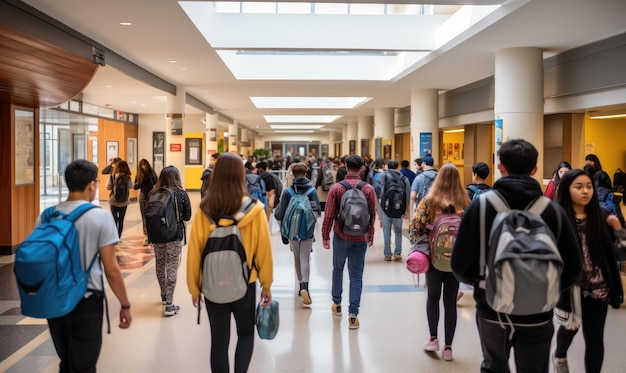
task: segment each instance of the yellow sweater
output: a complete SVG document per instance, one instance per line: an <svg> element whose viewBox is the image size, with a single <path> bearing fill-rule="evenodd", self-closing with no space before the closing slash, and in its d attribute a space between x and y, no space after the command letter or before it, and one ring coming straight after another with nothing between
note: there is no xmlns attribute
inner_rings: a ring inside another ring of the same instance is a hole
<svg viewBox="0 0 626 373"><path fill-rule="evenodd" d="M259 202L241 219L238 224L246 254L248 265L252 268L249 279L249 283L255 282L258 278L263 290L269 290L273 281L273 262L269 228L263 204ZM216 226L211 224L207 216L201 211L197 211L192 222L192 226L188 246L187 271L187 282L190 294L195 299L199 298L202 273L201 263L203 250L210 234ZM254 257L254 266L251 264Z"/></svg>

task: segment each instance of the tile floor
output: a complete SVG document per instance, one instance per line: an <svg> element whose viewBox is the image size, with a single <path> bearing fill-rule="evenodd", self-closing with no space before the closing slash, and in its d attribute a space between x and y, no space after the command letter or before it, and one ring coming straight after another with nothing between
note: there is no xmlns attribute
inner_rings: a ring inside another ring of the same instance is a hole
<svg viewBox="0 0 626 373"><path fill-rule="evenodd" d="M257 339L250 372L340 373L345 372L478 372L482 358L474 317L474 302L469 289L459 303L458 323L454 345L454 361L443 361L439 353L425 353L421 347L428 335L425 312L425 297L423 275L417 288L416 279L405 269L405 262L383 262L381 231L377 230L375 244L367 252L359 330L349 330L347 316L336 317L331 314L330 282L332 253L322 248L320 239L314 244L310 285L313 304L305 308L297 296L292 256L287 246L282 244L278 232L272 235L275 264L275 281L272 287L273 297L280 302L280 329L276 338L270 341ZM117 329L116 316L119 305L116 299L110 302L112 333L104 336L98 367L99 372L192 372L209 371L209 324L204 313L200 325L196 323L197 315L185 286L185 250L174 301L182 307L179 315L163 318L151 249L141 246L141 223L137 202L129 205L123 237L118 253L133 306L133 322L130 330ZM0 257L0 372L58 372L58 361L44 321L21 316L12 270L12 256ZM609 310L606 330L604 372L626 372L626 363L621 342L626 331L626 313L622 310ZM583 354L582 333L578 334L570 351L570 367L572 372L583 372L582 359ZM199 193L191 191L192 205L197 206ZM402 251L405 256L410 244L405 237ZM344 308L347 308L347 293L344 293ZM233 331L232 352L236 336Z"/></svg>

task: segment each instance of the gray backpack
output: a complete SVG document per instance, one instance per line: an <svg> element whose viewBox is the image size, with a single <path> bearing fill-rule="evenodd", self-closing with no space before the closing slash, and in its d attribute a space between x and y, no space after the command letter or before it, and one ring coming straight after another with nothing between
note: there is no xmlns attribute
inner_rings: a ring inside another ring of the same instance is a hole
<svg viewBox="0 0 626 373"><path fill-rule="evenodd" d="M363 181L359 182L356 187L352 187L346 180L339 182L346 190L341 199L340 204L340 208L337 217L339 227L342 233L352 236L359 236L367 234L369 229L371 215L368 203L362 189L367 183Z"/></svg>
<svg viewBox="0 0 626 373"><path fill-rule="evenodd" d="M550 200L541 195L524 210L510 209L505 199L495 189L480 195L480 277L479 287L485 290L485 298L490 307L497 312L512 315L529 315L548 312L554 308L560 297L560 280L563 262L557 247L557 240L541 216L546 207L550 205ZM492 225L488 241L485 240L486 207L487 201L495 208L497 213ZM560 235L561 227L560 214L557 213L558 236ZM490 251L485 253L487 243Z"/></svg>
<svg viewBox="0 0 626 373"><path fill-rule="evenodd" d="M251 268L248 263L240 232L237 224L253 207L256 202L247 197L238 212L233 216L220 216L216 222L209 218L212 224L217 224L216 228L211 232L205 246L202 256L202 279L201 290L203 294L209 301L220 304L233 302L242 298L247 293L249 275ZM233 221L232 225L223 226L218 224L220 219L228 219Z"/></svg>

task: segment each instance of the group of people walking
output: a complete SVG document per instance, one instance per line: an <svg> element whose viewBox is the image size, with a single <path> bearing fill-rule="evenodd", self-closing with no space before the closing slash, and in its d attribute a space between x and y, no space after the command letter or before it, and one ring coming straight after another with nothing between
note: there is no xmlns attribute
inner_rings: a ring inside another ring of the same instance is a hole
<svg viewBox="0 0 626 373"><path fill-rule="evenodd" d="M384 261L402 261L402 220L409 219L409 236L413 247L426 246L432 254L433 227L442 215L458 215L460 220L448 261L449 268L431 265L425 273L427 288L426 309L428 336L422 347L427 352L441 352L442 359L450 362L456 326L460 281L473 287L476 304L476 321L483 353L482 372L509 372L509 353L514 348L517 372L547 372L551 364L560 373L569 371L567 352L577 331L582 327L585 344L585 371L598 373L602 367L604 326L609 306L618 308L623 301L622 287L612 247L616 229L624 228L618 218L602 210L595 175L562 162L555 171L555 180L545 193L550 197L538 215L554 239L560 262L560 300L541 312L529 314L504 313L496 309L484 286L484 257L489 257L492 246L484 245L501 208L493 204L493 193L497 194L509 209L524 210L543 197L544 191L534 177L538 155L534 146L525 140L513 139L503 143L498 153L501 178L491 187L485 183L490 168L482 161L472 166L472 183L464 188L457 167L449 163L435 171L431 155L415 161L423 169L414 176L407 172L408 162L403 162L400 172L398 162L377 163L364 175L364 159L356 154L345 157L339 165L323 162L314 181L307 178L308 167L304 162L290 165L293 181L276 199L273 214L281 224L281 233L293 254L295 273L299 286L296 293L306 307L313 303L309 289L311 252L315 237L313 229L324 211L321 227L322 248L332 250L331 314L343 316L343 276L346 266L349 274L348 329L358 329L366 250L373 245L377 215L383 229ZM214 372L229 371L230 317L234 317L238 335L234 371L247 372L253 352L258 281L261 291L261 305L267 305L272 301L273 263L268 214L260 201L249 198L244 164L237 154L225 153L213 158L210 175L192 223L188 246L186 278L193 305L206 308L211 329L211 367ZM153 244L164 316L173 316L181 309L172 302L185 232L185 221L191 220L192 208L176 167L166 167L157 175L146 160L141 160L135 182L130 181L130 171L125 161L116 158L108 171L111 213L108 221L96 208L88 212L76 222L79 231L84 229L81 219L101 219L102 231L89 233L94 240L87 245L100 253L106 276L121 304L120 328L128 328L131 322L130 304L114 255L113 246L120 241L130 188L138 189L146 244ZM217 228L235 224L238 231L248 269L243 297L234 301L220 302L203 296L203 267L209 239ZM52 337L63 367L94 367L101 344L101 333L93 334L91 343L70 348L74 321L81 318L86 306L81 306L59 320L49 320ZM176 230L168 242L151 242L146 217L149 203L166 190L176 209ZM71 197L58 208L70 209L64 204L93 201L97 184L97 169L88 161L76 161L67 166L66 178ZM557 314L556 351L550 351L554 328L552 306ZM438 323L442 313L444 322L443 348L439 346ZM102 316L93 318L101 328ZM90 287L99 288L90 276ZM88 247L81 247L81 254L87 255ZM396 234L392 251L391 232ZM444 311L439 311L442 298Z"/></svg>

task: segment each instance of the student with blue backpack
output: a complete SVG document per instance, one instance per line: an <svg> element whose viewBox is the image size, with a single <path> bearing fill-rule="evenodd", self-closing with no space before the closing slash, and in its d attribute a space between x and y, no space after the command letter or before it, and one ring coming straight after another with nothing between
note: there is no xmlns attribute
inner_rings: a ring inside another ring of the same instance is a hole
<svg viewBox="0 0 626 373"><path fill-rule="evenodd" d="M314 235L317 218L321 216L321 210L318 195L310 180L306 176L308 166L303 163L298 163L291 166L294 178L292 185L283 192L279 208L275 212L276 219L281 221L281 235L288 240L293 255L296 274L299 284L298 294L302 299L303 305L310 305L312 302L309 291L310 257L314 240Z"/></svg>
<svg viewBox="0 0 626 373"><path fill-rule="evenodd" d="M460 218L470 203L469 199L462 186L459 173L455 165L448 163L441 168L428 193L419 203L410 226L410 237L413 244L429 246L431 264L426 273L427 293L426 312L430 337L423 343L423 349L428 352L439 352L438 328L440 309L440 301L443 295L444 315L444 345L442 351L442 360L449 361L453 360L452 345L456 329L457 315L457 309L456 305L459 286L459 282L451 271L450 265L452 246L454 242Z"/></svg>
<svg viewBox="0 0 626 373"><path fill-rule="evenodd" d="M479 162L472 165L472 183L467 185L466 190L469 197L470 201L476 199L484 192L491 189L491 186L485 183L487 177L489 176L490 172L489 166L483 162Z"/></svg>
<svg viewBox="0 0 626 373"><path fill-rule="evenodd" d="M20 289L20 296L22 300L22 312L28 315L47 318L51 337L60 360L59 371L95 372L98 359L102 344L103 303L105 298L103 276L106 276L111 289L121 304L119 315L119 327L123 329L129 328L132 320L130 309L131 305L127 294L123 276L117 262L115 246L119 241L118 232L111 214L103 209L90 203L95 199L98 186L98 169L93 163L85 160L76 160L67 165L64 175L69 194L67 200L44 211L37 221L32 235L45 228L52 219L60 219L78 209L87 208L73 223L77 235L74 242L67 242L65 248L78 253L78 273L65 272L69 283L76 284L75 278L85 279L78 283L83 286L76 298L59 293L63 278L59 278L55 275L51 276L52 283L44 284L46 291L38 292L33 288L23 293ZM57 272L39 267L46 252L54 252L56 258L56 248L37 239L30 248L28 237L24 244L16 252L15 271L19 289L28 288L28 277ZM64 302L74 298L78 304L68 304L69 313L53 314L58 301ZM33 253L36 265L24 267L29 251ZM52 265L58 269L65 268L64 262L57 262ZM68 261L72 255L60 255ZM43 305L41 309L31 308L37 304ZM52 240L54 234L46 234L47 238ZM77 286L70 294L79 289Z"/></svg>

